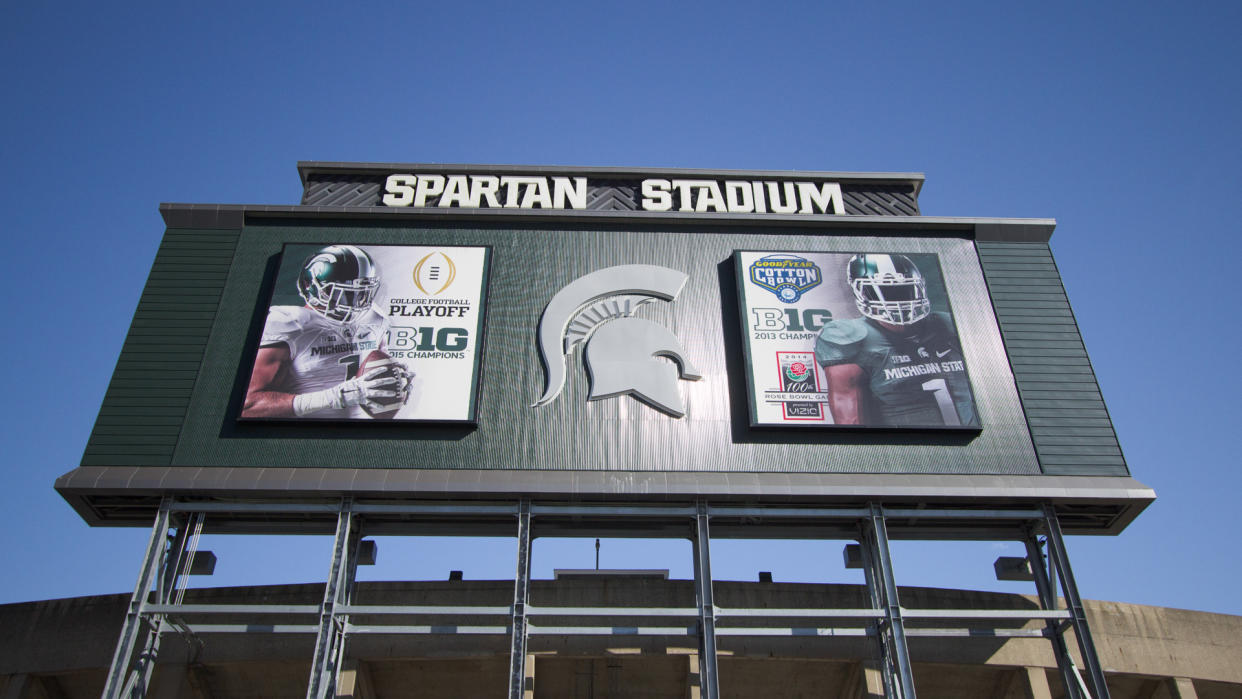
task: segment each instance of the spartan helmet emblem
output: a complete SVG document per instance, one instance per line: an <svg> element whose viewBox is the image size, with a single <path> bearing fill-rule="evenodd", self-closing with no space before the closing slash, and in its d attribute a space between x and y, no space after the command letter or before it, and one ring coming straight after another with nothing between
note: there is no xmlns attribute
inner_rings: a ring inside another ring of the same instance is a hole
<svg viewBox="0 0 1242 699"><path fill-rule="evenodd" d="M578 344L585 343L584 359L591 383L588 401L628 394L674 417L686 414L677 386L677 379L698 380L702 376L685 356L679 340L666 328L649 320L633 317L634 311L642 305L657 299L672 301L689 278L683 272L652 265L623 265L598 270L572 281L555 294L544 309L538 330L538 349L545 368L545 390L534 406L544 405L555 399L565 385L566 357ZM670 358L678 364L676 368L660 358Z"/></svg>

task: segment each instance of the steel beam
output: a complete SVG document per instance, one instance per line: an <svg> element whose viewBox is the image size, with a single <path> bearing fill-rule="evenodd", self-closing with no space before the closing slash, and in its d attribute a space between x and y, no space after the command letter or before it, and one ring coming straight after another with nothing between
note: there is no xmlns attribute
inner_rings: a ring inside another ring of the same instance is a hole
<svg viewBox="0 0 1242 699"><path fill-rule="evenodd" d="M275 633L279 634L290 633L314 635L318 633L320 627L315 624L205 624L189 623L184 626L193 634L208 633Z"/></svg>
<svg viewBox="0 0 1242 699"><path fill-rule="evenodd" d="M1110 694L1089 627L1084 607L1074 579L1058 518L1052 503L1046 503L1043 507L1045 515L1044 522L1047 534L1047 544L1050 557L1055 563L1064 596L1089 682L1089 686L1093 699L1110 699Z"/></svg>
<svg viewBox="0 0 1242 699"><path fill-rule="evenodd" d="M529 633L535 635L581 635L604 636L694 636L698 634L698 626L664 627L612 626L540 626L530 625Z"/></svg>
<svg viewBox="0 0 1242 699"><path fill-rule="evenodd" d="M1045 610L1051 610L1062 612L1069 618L1069 611L1058 609L1057 598L1044 564L1044 555L1036 531L1029 528L1024 542L1041 606ZM1064 626L1049 618L1046 623L1046 630L1051 641L1063 684L1069 699L1083 699L1078 684L1078 677L1063 634Z"/></svg>
<svg viewBox="0 0 1242 699"><path fill-rule="evenodd" d="M433 625L360 625L351 623L347 625L348 634L431 635L508 635L511 627L505 626L447 625L443 626Z"/></svg>
<svg viewBox="0 0 1242 699"><path fill-rule="evenodd" d="M864 627L719 627L717 631L717 636L737 637L765 637L769 636L796 637L859 637L875 635L875 630Z"/></svg>
<svg viewBox="0 0 1242 699"><path fill-rule="evenodd" d="M1042 511L1035 509L996 510L954 509L939 508L931 509L903 508L882 508L884 515L888 518L934 519L1001 519L1038 520L1043 516Z"/></svg>
<svg viewBox="0 0 1242 699"><path fill-rule="evenodd" d="M148 604L144 610L149 614L183 614L187 615L202 614L249 614L312 615L316 614L321 610L321 606L312 604L300 605L237 604L236 604Z"/></svg>
<svg viewBox="0 0 1242 699"><path fill-rule="evenodd" d="M144 614L152 588L155 584L167 543L167 536L169 532L171 497L164 497L161 501L152 529L152 534L140 570L139 576L130 601L102 694L102 699L119 699L122 695L132 656L141 626L147 623Z"/></svg>
<svg viewBox="0 0 1242 699"><path fill-rule="evenodd" d="M325 586L323 601L320 608L316 642L307 691L307 699L322 699L334 695L337 664L340 648L344 641L344 628L337 616L337 606L344 604L344 589L348 587L350 546L354 525L355 516L352 511L352 498L344 497L338 507L337 520L330 571Z"/></svg>
<svg viewBox="0 0 1242 699"><path fill-rule="evenodd" d="M716 613L717 617L811 618L884 619L884 611L880 609L853 609L849 608L835 609L762 608L717 608Z"/></svg>
<svg viewBox="0 0 1242 699"><path fill-rule="evenodd" d="M550 505L532 505L532 514L540 516L630 517L650 517L661 518L694 516L695 508L689 506L681 507L594 505L576 505L572 506Z"/></svg>
<svg viewBox="0 0 1242 699"><path fill-rule="evenodd" d="M895 697L897 691L894 685L894 671L895 663L892 657L892 642L885 619L885 611L881 610L879 617L867 625L868 634L875 637L879 654L881 679L886 697ZM879 579L873 540L866 518L860 518L859 541L868 598L872 607L878 609L883 607L883 595Z"/></svg>
<svg viewBox="0 0 1242 699"><path fill-rule="evenodd" d="M510 654L508 699L523 699L525 691L525 674L527 637L528 631L526 613L526 607L529 589L530 573L531 538L530 534L531 506L529 500L522 500L517 511L517 558L510 629Z"/></svg>
<svg viewBox="0 0 1242 699"><path fill-rule="evenodd" d="M147 633L143 648L139 654L124 695L133 696L144 696L149 685L160 650L163 635L168 629L164 615L153 608L159 606L174 606L183 599L185 582L203 526L204 517L201 512L181 516L176 531L162 560L161 568L157 577L155 595L155 604L147 604L143 610L147 623ZM170 525L174 516L170 515Z"/></svg>
<svg viewBox="0 0 1242 699"><path fill-rule="evenodd" d="M871 504L869 517L865 520L866 543L863 549L870 549L870 566L874 573L872 581L879 596L880 606L885 612L885 635L890 644L888 654L896 686L891 690L886 687L886 692L897 691L893 696L902 699L916 699L911 660L909 658L903 614L900 603L892 564L884 512L879 505Z"/></svg>
<svg viewBox="0 0 1242 699"><path fill-rule="evenodd" d="M528 604L526 609L527 616L581 616L588 617L609 616L652 617L664 616L681 617L695 617L699 614L697 608L675 608L625 607L537 607Z"/></svg>
<svg viewBox="0 0 1242 699"><path fill-rule="evenodd" d="M709 515L717 518L722 517L791 518L856 520L869 514L869 510L862 508L831 508L813 507L801 508L781 506L709 506Z"/></svg>
<svg viewBox="0 0 1242 699"><path fill-rule="evenodd" d="M697 607L699 619L699 682L701 697L705 699L719 699L719 687L717 667L716 620L710 561L710 546L709 513L706 501L696 502L695 524L693 532L694 556L694 575Z"/></svg>

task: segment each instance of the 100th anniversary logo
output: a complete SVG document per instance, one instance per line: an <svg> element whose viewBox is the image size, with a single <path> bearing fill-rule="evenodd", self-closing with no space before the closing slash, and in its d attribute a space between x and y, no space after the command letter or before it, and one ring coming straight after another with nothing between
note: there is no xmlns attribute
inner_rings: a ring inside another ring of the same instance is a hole
<svg viewBox="0 0 1242 699"><path fill-rule="evenodd" d="M771 292L781 301L787 303L796 303L805 292L819 285L822 280L822 273L815 263L799 256L787 254L777 254L766 256L753 262L749 269L749 277L754 284Z"/></svg>

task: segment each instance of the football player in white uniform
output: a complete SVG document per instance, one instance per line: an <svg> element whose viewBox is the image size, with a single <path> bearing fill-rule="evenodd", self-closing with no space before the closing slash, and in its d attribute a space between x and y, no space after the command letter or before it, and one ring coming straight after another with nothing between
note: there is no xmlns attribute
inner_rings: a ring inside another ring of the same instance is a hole
<svg viewBox="0 0 1242 699"><path fill-rule="evenodd" d="M402 363L386 357L385 348L389 320L372 305L380 285L373 260L364 250L350 245L331 245L307 258L297 280L297 288L306 306L276 306L270 307L241 415L245 417L305 417L319 419L350 419L372 417L392 417L408 399L412 374Z"/></svg>

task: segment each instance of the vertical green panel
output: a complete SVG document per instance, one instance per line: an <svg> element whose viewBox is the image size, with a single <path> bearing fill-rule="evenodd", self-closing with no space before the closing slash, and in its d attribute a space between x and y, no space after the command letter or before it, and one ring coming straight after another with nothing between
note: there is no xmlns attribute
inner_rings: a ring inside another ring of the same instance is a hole
<svg viewBox="0 0 1242 699"><path fill-rule="evenodd" d="M162 241L81 462L83 466L125 465L134 466L170 464L222 292L225 285L240 232L225 230L169 230Z"/></svg>
<svg viewBox="0 0 1242 699"><path fill-rule="evenodd" d="M976 245L1022 401L1032 432L1032 438L1043 472L1054 475L1130 475L1092 370L1048 244L1042 243L980 242Z"/></svg>

